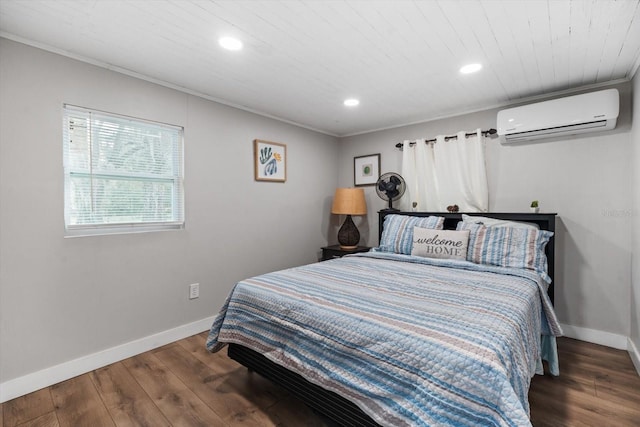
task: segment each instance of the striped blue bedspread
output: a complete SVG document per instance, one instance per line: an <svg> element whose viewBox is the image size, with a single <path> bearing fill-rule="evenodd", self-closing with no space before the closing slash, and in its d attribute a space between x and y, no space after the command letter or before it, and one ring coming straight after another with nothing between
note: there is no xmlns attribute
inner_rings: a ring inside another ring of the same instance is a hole
<svg viewBox="0 0 640 427"><path fill-rule="evenodd" d="M541 355L540 334L560 335L561 331L545 290L544 282L532 271L478 265L464 261L439 260L386 253L369 252L267 274L244 280L237 284L213 323L207 342L207 349L215 353L229 343L237 343L253 349L311 381L354 402L378 423L387 426L529 426L528 389Z"/></svg>

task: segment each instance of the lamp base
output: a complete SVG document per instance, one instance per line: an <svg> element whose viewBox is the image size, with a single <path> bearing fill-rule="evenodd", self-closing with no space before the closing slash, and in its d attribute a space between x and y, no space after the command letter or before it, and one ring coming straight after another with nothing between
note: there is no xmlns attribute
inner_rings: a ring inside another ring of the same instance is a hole
<svg viewBox="0 0 640 427"><path fill-rule="evenodd" d="M351 217L351 215L347 215L345 220L338 233L338 241L342 249L355 249L359 242L360 238L360 234Z"/></svg>
<svg viewBox="0 0 640 427"><path fill-rule="evenodd" d="M348 250L349 251L357 249L358 246L357 245L353 246L346 246L340 245L340 249L344 250Z"/></svg>

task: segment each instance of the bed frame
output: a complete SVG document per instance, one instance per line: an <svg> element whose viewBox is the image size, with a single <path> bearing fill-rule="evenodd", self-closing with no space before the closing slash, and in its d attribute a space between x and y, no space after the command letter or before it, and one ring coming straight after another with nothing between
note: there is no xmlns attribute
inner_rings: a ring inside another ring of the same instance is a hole
<svg viewBox="0 0 640 427"><path fill-rule="evenodd" d="M228 356L253 371L281 386L298 398L314 410L343 426L354 426L371 427L380 425L374 421L355 404L335 393L318 386L308 381L300 375L289 370L271 361L259 353L243 346L231 343L228 347ZM544 214L522 213L468 213L468 215L478 215L500 219L535 223L543 230L555 231L555 213ZM444 229L455 229L457 224L461 219L462 213L402 212L398 211L382 210L379 214L379 238L382 233L384 217L389 214L411 215L424 217L434 215L445 217ZM552 280L548 290L552 303L554 295L554 239L552 238L547 245L546 250L548 261L548 273Z"/></svg>

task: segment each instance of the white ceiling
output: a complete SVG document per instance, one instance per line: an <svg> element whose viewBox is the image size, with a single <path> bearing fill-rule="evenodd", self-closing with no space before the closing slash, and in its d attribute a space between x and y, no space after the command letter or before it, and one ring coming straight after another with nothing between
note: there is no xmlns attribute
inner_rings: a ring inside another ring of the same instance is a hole
<svg viewBox="0 0 640 427"><path fill-rule="evenodd" d="M640 60L640 0L553 0L327 1L83 0L0 0L0 35L190 92L218 101L334 135L347 135L450 116L550 93L633 77ZM240 38L246 46L240 53L222 50L216 40L225 34ZM469 62L482 62L484 70L472 75L459 75L458 69ZM356 108L341 105L346 97L357 97L362 103Z"/></svg>

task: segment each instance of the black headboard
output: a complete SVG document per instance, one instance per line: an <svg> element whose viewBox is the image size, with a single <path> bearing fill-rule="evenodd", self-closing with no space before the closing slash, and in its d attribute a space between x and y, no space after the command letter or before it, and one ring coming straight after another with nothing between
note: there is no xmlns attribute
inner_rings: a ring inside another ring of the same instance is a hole
<svg viewBox="0 0 640 427"><path fill-rule="evenodd" d="M472 216L483 216L498 219L534 223L538 225L540 229L555 232L555 219L557 213L463 213ZM422 217L431 216L440 216L445 218L444 223L444 229L451 229L455 230L458 222L462 220L462 213L419 212L407 212L399 211L381 210L379 213L379 239L382 234L385 216L389 214L416 216ZM548 289L548 293L552 303L554 302L554 287L555 281L554 277L555 267L555 236L550 239L545 249L548 263L548 273L552 281Z"/></svg>

